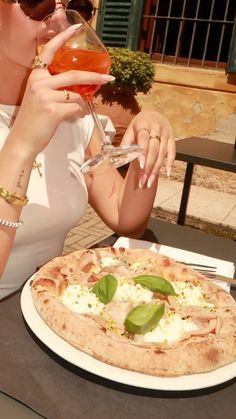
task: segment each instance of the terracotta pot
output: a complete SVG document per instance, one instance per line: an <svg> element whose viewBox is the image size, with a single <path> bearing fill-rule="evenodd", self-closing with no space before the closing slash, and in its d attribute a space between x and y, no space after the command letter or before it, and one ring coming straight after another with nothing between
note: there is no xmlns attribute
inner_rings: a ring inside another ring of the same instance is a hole
<svg viewBox="0 0 236 419"><path fill-rule="evenodd" d="M116 132L113 143L115 146L119 145L126 130L130 122L133 118L141 109L138 103L134 94L126 90L122 91L111 85L107 85L101 87L94 97L95 108L98 114L103 114L109 116L114 125Z"/></svg>

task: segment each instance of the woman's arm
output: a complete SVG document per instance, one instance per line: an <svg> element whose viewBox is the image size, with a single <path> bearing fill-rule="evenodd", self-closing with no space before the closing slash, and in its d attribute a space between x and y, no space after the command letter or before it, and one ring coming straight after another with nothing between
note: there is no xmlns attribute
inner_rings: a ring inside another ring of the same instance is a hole
<svg viewBox="0 0 236 419"><path fill-rule="evenodd" d="M9 136L0 153L0 187L9 192L21 198L25 198L29 179L34 159L34 157L26 155L21 147L17 147L17 143L15 140L14 135L9 135ZM2 224L0 224L0 276L3 271L15 237L16 229ZM15 223L19 223L22 206L18 204L10 203L2 197L0 197L0 218L2 222L6 221Z"/></svg>
<svg viewBox="0 0 236 419"><path fill-rule="evenodd" d="M23 99L16 119L9 135L6 139L0 154L0 185L3 189L20 197L24 197L27 193L28 184L33 163L38 153L44 149L50 141L54 133L61 121L73 116L83 117L87 112L84 102L79 94L70 91L69 100L65 97L63 90L58 90L62 87L79 84L85 84L100 85L109 82L109 76L95 73L75 71L70 71L53 76L51 76L46 68L43 69L39 68L32 71L28 81ZM4 221L14 223L19 221L22 207L6 201L5 197L0 196L0 230L0 276L3 271L12 248L16 230L12 227L4 225ZM43 61L50 63L56 50L68 40L73 34L73 30L69 30L61 33L46 44L40 54Z"/></svg>
<svg viewBox="0 0 236 419"><path fill-rule="evenodd" d="M107 225L114 231L120 234L138 237L143 233L151 211L156 193L158 180L158 175L161 167L164 165L169 176L175 157L175 141L172 129L168 121L160 112L151 111L139 113L130 124L122 142L126 144L135 142L141 145L144 151L141 157L131 163L124 180L117 170L111 167L92 175L86 175L86 179L89 193L89 202ZM98 151L100 146L94 134L89 146L90 155ZM149 139L153 135L160 136L160 141L156 139Z"/></svg>

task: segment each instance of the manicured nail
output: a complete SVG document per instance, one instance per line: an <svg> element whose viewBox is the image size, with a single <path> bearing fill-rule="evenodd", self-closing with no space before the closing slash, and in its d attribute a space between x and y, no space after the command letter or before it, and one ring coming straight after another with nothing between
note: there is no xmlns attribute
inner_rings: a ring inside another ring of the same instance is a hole
<svg viewBox="0 0 236 419"><path fill-rule="evenodd" d="M168 167L167 170L167 177L170 177L172 169L170 168L172 167Z"/></svg>
<svg viewBox="0 0 236 419"><path fill-rule="evenodd" d="M148 180L147 185L148 188L152 188L151 187L156 177L156 175L155 174L151 174Z"/></svg>
<svg viewBox="0 0 236 419"><path fill-rule="evenodd" d="M145 160L146 160L144 155L140 155L138 158L141 171L143 169L144 169L145 164Z"/></svg>
<svg viewBox="0 0 236 419"><path fill-rule="evenodd" d="M142 174L139 180L139 189L143 189L142 188L146 182L147 178L147 176L144 172L144 174Z"/></svg>
<svg viewBox="0 0 236 419"><path fill-rule="evenodd" d="M115 79L115 77L107 74L102 74L101 77L102 79L105 83L114 81Z"/></svg>
<svg viewBox="0 0 236 419"><path fill-rule="evenodd" d="M77 23L79 24L75 24L70 26L66 29L66 31L71 32L75 31L77 29L81 26L83 25L81 23Z"/></svg>

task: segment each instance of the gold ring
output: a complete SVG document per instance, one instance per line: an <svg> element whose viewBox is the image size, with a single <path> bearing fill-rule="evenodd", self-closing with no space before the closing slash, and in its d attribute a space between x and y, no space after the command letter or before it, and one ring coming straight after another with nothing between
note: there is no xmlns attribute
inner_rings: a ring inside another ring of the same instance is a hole
<svg viewBox="0 0 236 419"><path fill-rule="evenodd" d="M149 137L150 141L152 139L159 140L157 141L161 142L161 137L158 135L151 134Z"/></svg>
<svg viewBox="0 0 236 419"><path fill-rule="evenodd" d="M32 67L32 69L39 68L43 68L47 67L47 64L37 55L36 55L33 62Z"/></svg>
<svg viewBox="0 0 236 419"><path fill-rule="evenodd" d="M64 89L63 91L65 96L66 101L69 101L70 97L68 90Z"/></svg>

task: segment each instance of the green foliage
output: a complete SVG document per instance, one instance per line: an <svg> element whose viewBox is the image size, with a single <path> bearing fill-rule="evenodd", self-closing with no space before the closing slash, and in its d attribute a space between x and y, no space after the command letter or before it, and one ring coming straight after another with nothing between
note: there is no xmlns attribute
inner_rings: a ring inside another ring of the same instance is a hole
<svg viewBox="0 0 236 419"><path fill-rule="evenodd" d="M111 65L110 74L116 77L114 84L120 91L125 90L128 92L135 94L139 92L146 93L150 90L154 79L155 70L155 66L151 61L149 55L143 52L137 51L133 51L126 48L109 47L107 48L111 58Z"/></svg>

